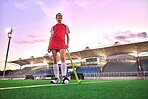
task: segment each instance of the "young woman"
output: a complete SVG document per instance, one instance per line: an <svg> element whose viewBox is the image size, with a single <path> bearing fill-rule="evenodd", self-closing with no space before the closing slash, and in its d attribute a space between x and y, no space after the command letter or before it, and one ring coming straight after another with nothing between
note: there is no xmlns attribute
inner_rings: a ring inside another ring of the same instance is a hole
<svg viewBox="0 0 148 99"><path fill-rule="evenodd" d="M59 72L58 59L58 54L57 56L58 51L60 53L61 65L62 81L63 84L64 82L64 80L69 80L66 75L67 75L67 68L65 60L66 50L68 48L69 44L69 35L70 31L67 25L63 24L62 21L62 14L60 13L59 12L56 16L57 24L52 27L50 33L51 31L51 35L49 43L48 51L51 51L52 53L54 62L53 67L55 77L55 81L52 81L52 83L60 83ZM67 42L65 42L66 38L65 40L65 34L67 38Z"/></svg>

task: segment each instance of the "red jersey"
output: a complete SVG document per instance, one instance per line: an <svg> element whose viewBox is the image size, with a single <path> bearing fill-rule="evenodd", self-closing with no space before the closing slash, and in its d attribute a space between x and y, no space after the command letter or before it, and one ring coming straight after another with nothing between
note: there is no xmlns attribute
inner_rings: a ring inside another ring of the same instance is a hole
<svg viewBox="0 0 148 99"><path fill-rule="evenodd" d="M68 26L67 26L63 24L56 24L56 25L52 27L51 31L52 37L50 40L50 44L49 45L48 50L53 50L66 49L65 38L66 33L70 33Z"/></svg>

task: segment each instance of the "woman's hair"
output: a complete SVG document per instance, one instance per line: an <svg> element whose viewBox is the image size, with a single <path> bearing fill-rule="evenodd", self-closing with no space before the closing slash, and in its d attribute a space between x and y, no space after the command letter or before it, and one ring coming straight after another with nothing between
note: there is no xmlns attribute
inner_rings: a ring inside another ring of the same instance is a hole
<svg viewBox="0 0 148 99"><path fill-rule="evenodd" d="M57 13L56 16L57 19L57 16L61 15L62 17L62 14L61 13Z"/></svg>

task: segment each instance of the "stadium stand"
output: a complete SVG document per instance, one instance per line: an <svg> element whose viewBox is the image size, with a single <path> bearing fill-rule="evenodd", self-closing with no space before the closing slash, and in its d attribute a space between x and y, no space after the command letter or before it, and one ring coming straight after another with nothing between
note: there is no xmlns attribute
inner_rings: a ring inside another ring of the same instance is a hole
<svg viewBox="0 0 148 99"><path fill-rule="evenodd" d="M106 68L105 67L104 72L136 72L137 71L137 67L136 62L124 62L118 61L115 61L107 63Z"/></svg>
<svg viewBox="0 0 148 99"><path fill-rule="evenodd" d="M18 70L11 75L25 75L25 74L28 74L31 75L32 73L30 71L32 70L32 68L34 68L34 67L25 67L25 68L23 68L22 70ZM29 72L30 72L30 73Z"/></svg>
<svg viewBox="0 0 148 99"><path fill-rule="evenodd" d="M141 63L143 68L143 71L148 71L148 59L141 59Z"/></svg>
<svg viewBox="0 0 148 99"><path fill-rule="evenodd" d="M88 67L78 67L77 69L77 73L80 74L93 73L99 73L101 69L99 66L90 66Z"/></svg>
<svg viewBox="0 0 148 99"><path fill-rule="evenodd" d="M49 75L54 73L53 70L41 70L34 73L35 77L36 76Z"/></svg>
<svg viewBox="0 0 148 99"><path fill-rule="evenodd" d="M18 70L11 75L32 75L36 72L41 70L48 69L47 66L34 66L32 67L26 67L20 70Z"/></svg>
<svg viewBox="0 0 148 99"><path fill-rule="evenodd" d="M147 52L148 50L148 41L144 42L143 42L128 44L123 45L117 44L112 46L100 48L93 49L89 49L89 48L84 50L75 52L71 52L71 56L72 58L75 65L76 70L79 75L84 76L81 78L90 78L95 77L95 79L103 79L99 77L104 77L105 79L108 77L113 77L116 79L121 77L121 79L129 77L130 78L139 79L139 77L143 79L148 79L148 58L147 54L141 54L144 56L140 56L141 51L142 52ZM12 61L8 62L11 63L18 64L21 66L28 64L30 65L31 63L35 64L41 62L45 62L50 66L44 66L26 67L22 69L18 70L15 71L11 76L13 75L17 77L29 75L29 79L31 77L30 75L32 75L37 76L35 75L47 77L47 75L53 75L52 64L52 56L48 55L47 55L43 57L37 57L33 59L24 59ZM67 66L70 70L69 72L68 70L68 75L73 74L73 73L70 61L69 63L67 61ZM69 57L66 53L66 60L68 60L69 62ZM78 60L76 61L73 60Z"/></svg>

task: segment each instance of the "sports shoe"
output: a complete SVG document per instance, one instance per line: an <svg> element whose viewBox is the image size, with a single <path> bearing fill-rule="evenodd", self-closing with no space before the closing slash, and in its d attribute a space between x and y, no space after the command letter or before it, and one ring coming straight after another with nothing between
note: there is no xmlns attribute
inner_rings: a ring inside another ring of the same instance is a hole
<svg viewBox="0 0 148 99"><path fill-rule="evenodd" d="M55 78L55 79L50 81L51 84L59 84L60 83L60 79L59 78Z"/></svg>
<svg viewBox="0 0 148 99"><path fill-rule="evenodd" d="M62 84L65 84L65 80L68 80L69 81L68 77L64 76L62 78Z"/></svg>

